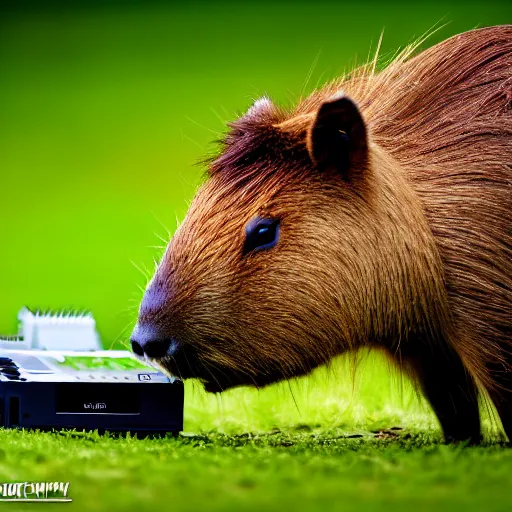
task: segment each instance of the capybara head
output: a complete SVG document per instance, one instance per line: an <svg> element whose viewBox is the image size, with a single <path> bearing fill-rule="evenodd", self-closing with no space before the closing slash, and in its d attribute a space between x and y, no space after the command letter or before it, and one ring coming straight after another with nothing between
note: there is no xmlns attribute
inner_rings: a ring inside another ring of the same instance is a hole
<svg viewBox="0 0 512 512"><path fill-rule="evenodd" d="M184 220L172 237L160 264L146 290L132 338L133 351L176 376L200 378L208 391L218 392L237 385L263 386L276 381L304 374L347 349L378 340L389 329L407 330L412 321L408 305L414 302L415 291L409 291L410 271L402 262L416 259L414 252L428 253L427 245L407 236L423 222L411 209L407 191L397 192L401 184L389 184L389 173L381 170L394 165L370 143L368 130L360 110L349 97L331 92L328 97L314 96L292 113L281 110L266 98L257 101L245 115L231 125L219 157L209 164L207 180L199 189Z"/></svg>

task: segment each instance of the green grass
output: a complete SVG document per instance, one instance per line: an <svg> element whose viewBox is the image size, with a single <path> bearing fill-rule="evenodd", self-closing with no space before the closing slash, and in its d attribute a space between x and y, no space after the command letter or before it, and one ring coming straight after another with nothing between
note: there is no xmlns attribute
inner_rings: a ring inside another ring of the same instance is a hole
<svg viewBox="0 0 512 512"><path fill-rule="evenodd" d="M70 508L90 511L153 510L195 511L202 510L266 510L429 511L433 510L506 511L512 507L510 489L512 466L512 452L496 446L481 448L448 447L431 443L429 438L419 434L404 435L394 439L346 438L343 428L329 431L277 433L230 436L215 434L160 440L115 440L92 435L82 438L45 434L36 435L1 433L2 444L9 443L9 449L0 451L2 477L13 481L24 480L29 473L36 480L71 481L69 494L74 501ZM34 507L19 504L19 510L29 510ZM3 505L9 510L16 510L16 505ZM64 505L43 507L57 510Z"/></svg>
<svg viewBox="0 0 512 512"><path fill-rule="evenodd" d="M487 417L485 424L489 441L482 447L448 446L442 444L435 420L427 405L415 395L408 383L393 375L380 358L372 356L364 359L355 382L350 378L350 364L343 358L329 370L321 369L308 378L262 390L231 390L221 397L206 395L193 382L186 385L185 432L178 438L151 439L119 438L79 432L43 433L0 430L0 482L37 481L70 481L71 509L103 511L131 510L216 511L254 510L441 511L509 511L512 507L512 451L497 443L497 428ZM30 510L40 505L14 504L4 505L9 510ZM45 505L45 509L59 510L60 505Z"/></svg>

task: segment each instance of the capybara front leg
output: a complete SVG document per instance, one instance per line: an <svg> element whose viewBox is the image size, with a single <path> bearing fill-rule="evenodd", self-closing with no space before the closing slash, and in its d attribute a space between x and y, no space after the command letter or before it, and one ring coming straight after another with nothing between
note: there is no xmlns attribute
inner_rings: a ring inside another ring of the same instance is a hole
<svg viewBox="0 0 512 512"><path fill-rule="evenodd" d="M488 392L495 406L502 423L505 432L508 438L510 443L512 443L512 370L508 362L500 364L498 363L490 367L491 376L494 383L494 388Z"/></svg>
<svg viewBox="0 0 512 512"><path fill-rule="evenodd" d="M478 391L475 382L464 366L458 354L449 347L434 346L430 345L414 349L408 353L402 352L402 356L410 365L425 395L435 412L443 430L446 442L468 441L472 444L480 443L481 439L480 419L478 403Z"/></svg>

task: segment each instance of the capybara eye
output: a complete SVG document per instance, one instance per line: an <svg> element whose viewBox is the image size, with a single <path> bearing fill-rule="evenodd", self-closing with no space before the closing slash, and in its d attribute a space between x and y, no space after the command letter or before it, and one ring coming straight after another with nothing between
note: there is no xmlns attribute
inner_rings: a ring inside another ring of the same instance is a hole
<svg viewBox="0 0 512 512"><path fill-rule="evenodd" d="M277 244L279 237L279 227L280 223L278 219L269 218L255 217L247 225L245 231L246 236L244 245L243 254L271 248Z"/></svg>

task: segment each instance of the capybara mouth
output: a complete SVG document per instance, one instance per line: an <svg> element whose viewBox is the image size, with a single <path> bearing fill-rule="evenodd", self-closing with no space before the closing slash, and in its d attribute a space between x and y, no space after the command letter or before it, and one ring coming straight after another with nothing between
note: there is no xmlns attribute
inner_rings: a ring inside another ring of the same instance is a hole
<svg viewBox="0 0 512 512"><path fill-rule="evenodd" d="M275 361L263 361L259 360L257 364L251 364L246 360L240 361L230 353L221 340L209 338L201 340L201 344L182 341L174 336L168 337L160 336L152 330L138 324L131 339L133 353L138 359L154 367L170 377L183 380L196 378L203 384L205 391L213 393L219 393L235 387L246 386L261 388L287 378L298 376L297 371L288 375L284 374L280 365ZM306 373L304 364L300 373Z"/></svg>
<svg viewBox="0 0 512 512"><path fill-rule="evenodd" d="M162 371L170 376L179 378L183 380L192 379L198 379L202 384L205 390L210 393L220 393L229 389L242 386L248 386L260 388L271 384L284 378L282 374L268 374L268 373L252 375L242 372L217 364L214 365L205 363L191 351L187 351L173 357L167 357L157 360L153 360L152 364L159 367Z"/></svg>
<svg viewBox="0 0 512 512"><path fill-rule="evenodd" d="M200 363L196 366L193 361L188 361L184 364L180 364L176 359L169 359L164 362L160 361L159 365L166 373L184 380L191 379L198 379L202 384L205 390L210 393L219 393L235 387L246 385L254 385L253 381L249 379L243 379L243 376L227 369L218 367L212 368Z"/></svg>

